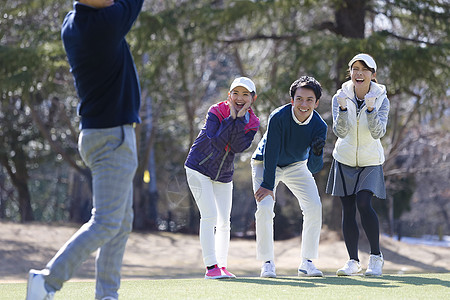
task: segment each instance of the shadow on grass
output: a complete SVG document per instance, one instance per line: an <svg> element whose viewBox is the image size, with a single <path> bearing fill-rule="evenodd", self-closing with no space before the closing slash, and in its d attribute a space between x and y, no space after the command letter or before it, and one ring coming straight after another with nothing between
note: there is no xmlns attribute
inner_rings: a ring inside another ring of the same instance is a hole
<svg viewBox="0 0 450 300"><path fill-rule="evenodd" d="M283 285L287 286L304 287L304 288L311 287L317 287L316 283L304 281L295 281L290 279L292 278L283 278L277 277L279 278L238 278L226 280L223 281L226 282L231 282L229 283L240 282L250 284L272 285L279 286Z"/></svg>
<svg viewBox="0 0 450 300"><path fill-rule="evenodd" d="M406 284L418 286L431 285L440 285L444 287L450 287L450 281L443 280L436 278L432 278L424 277L407 275L409 276L384 275L382 278L387 280L400 282Z"/></svg>
<svg viewBox="0 0 450 300"><path fill-rule="evenodd" d="M400 284L405 285L424 286L437 285L445 287L450 287L450 281L442 280L437 278L433 278L410 275L406 276L385 275L381 277L366 277L362 276L342 277L327 277L317 278L295 277L260 278L239 278L223 281L226 282L240 282L250 284L273 285L281 286L282 285L296 287L319 287L328 285L345 286L360 286L380 288L392 288L399 287Z"/></svg>
<svg viewBox="0 0 450 300"><path fill-rule="evenodd" d="M426 272L439 272L443 273L445 272L449 272L449 270L443 267L436 266L421 262L419 256L417 260L415 260L410 257L405 256L388 249L382 247L382 252L385 258L385 260L390 260L398 264L410 266L422 269ZM438 261L444 260L446 258L435 254L435 260ZM390 258L395 258L395 260L391 260Z"/></svg>

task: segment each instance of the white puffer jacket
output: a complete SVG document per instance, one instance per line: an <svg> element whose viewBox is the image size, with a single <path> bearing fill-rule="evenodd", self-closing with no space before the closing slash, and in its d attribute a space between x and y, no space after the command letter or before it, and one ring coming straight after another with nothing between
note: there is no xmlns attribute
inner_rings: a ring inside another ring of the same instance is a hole
<svg viewBox="0 0 450 300"><path fill-rule="evenodd" d="M338 90L332 100L333 118L333 131L338 138L333 151L333 157L341 163L353 167L360 167L380 165L384 163L385 159L384 152L380 139L386 132L386 128L388 117L390 104L386 94L386 87L371 81L370 92L376 95L375 107L372 112L368 112L365 103L359 110L357 106L353 83L350 80L342 84L342 89L347 96L347 111L340 110L337 101L337 96L341 90Z"/></svg>

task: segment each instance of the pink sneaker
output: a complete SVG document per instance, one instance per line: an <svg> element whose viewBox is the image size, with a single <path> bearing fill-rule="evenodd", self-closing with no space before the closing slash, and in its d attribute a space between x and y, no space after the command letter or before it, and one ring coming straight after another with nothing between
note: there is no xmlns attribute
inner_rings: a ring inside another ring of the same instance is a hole
<svg viewBox="0 0 450 300"><path fill-rule="evenodd" d="M219 268L216 264L215 267L212 269L208 270L208 269L206 270L205 279L215 279L228 278L228 276L224 273L223 273L221 268Z"/></svg>
<svg viewBox="0 0 450 300"><path fill-rule="evenodd" d="M224 274L226 274L226 278L236 278L236 276L232 273L227 270L226 267L222 267L221 269Z"/></svg>

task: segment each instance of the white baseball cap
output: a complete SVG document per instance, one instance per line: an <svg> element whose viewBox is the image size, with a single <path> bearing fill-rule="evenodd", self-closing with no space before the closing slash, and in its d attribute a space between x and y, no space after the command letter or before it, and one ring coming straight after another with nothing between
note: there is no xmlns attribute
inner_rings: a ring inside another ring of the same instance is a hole
<svg viewBox="0 0 450 300"><path fill-rule="evenodd" d="M374 69L375 73L377 69L377 67L376 63L374 60L370 55L362 53L360 53L353 57L348 64L348 65L351 69L352 64L357 61L360 60L365 62L368 67Z"/></svg>
<svg viewBox="0 0 450 300"><path fill-rule="evenodd" d="M254 82L250 79L246 77L239 77L235 79L234 80L231 85L229 90L231 91L238 86L241 86L245 88L250 92L255 92L256 95L256 88Z"/></svg>

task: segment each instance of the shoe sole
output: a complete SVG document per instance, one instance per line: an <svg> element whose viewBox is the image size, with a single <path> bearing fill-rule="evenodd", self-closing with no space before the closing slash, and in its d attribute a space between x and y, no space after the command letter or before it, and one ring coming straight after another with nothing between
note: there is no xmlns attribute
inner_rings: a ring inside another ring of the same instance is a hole
<svg viewBox="0 0 450 300"><path fill-rule="evenodd" d="M365 274L361 273L353 273L349 274L343 273L336 273L337 276L362 276Z"/></svg>
<svg viewBox="0 0 450 300"><path fill-rule="evenodd" d="M261 274L260 277L263 278L276 278L276 274Z"/></svg>
<svg viewBox="0 0 450 300"><path fill-rule="evenodd" d="M323 274L310 274L304 273L300 271L299 273L298 271L298 276L303 277L324 277Z"/></svg>
<svg viewBox="0 0 450 300"><path fill-rule="evenodd" d="M319 273L309 274L305 271L307 270L300 270L299 268L298 272L298 276L305 277L324 277L323 274L324 273Z"/></svg>
<svg viewBox="0 0 450 300"><path fill-rule="evenodd" d="M371 277L380 277L383 275L381 274L366 274L368 273L364 274L364 276Z"/></svg>
<svg viewBox="0 0 450 300"><path fill-rule="evenodd" d="M301 277L324 277L324 275L322 274L310 274L298 273L298 276Z"/></svg>
<svg viewBox="0 0 450 300"><path fill-rule="evenodd" d="M223 278L235 278L237 277L233 274L225 274Z"/></svg>
<svg viewBox="0 0 450 300"><path fill-rule="evenodd" d="M359 272L353 273L349 273L351 274L346 273L343 271L341 272L337 271L336 274L338 276L360 276L364 274L360 273L362 270L357 271Z"/></svg>
<svg viewBox="0 0 450 300"><path fill-rule="evenodd" d="M203 278L208 279L220 279L233 278L231 277L225 276L221 275L223 276L213 276L215 277L206 276Z"/></svg>

